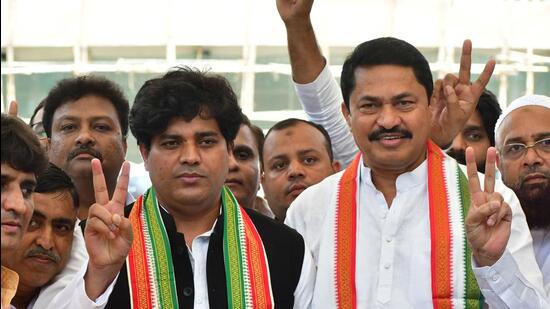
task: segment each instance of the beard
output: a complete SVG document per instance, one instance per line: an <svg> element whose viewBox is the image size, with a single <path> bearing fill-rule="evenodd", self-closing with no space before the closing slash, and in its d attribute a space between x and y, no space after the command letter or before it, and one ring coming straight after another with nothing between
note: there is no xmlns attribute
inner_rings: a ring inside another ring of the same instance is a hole
<svg viewBox="0 0 550 309"><path fill-rule="evenodd" d="M546 229L550 228L550 171L541 171L536 169L529 169L529 171L520 176L518 183L512 188L518 197L525 214L530 229L539 228ZM533 172L543 173L546 178L546 182L531 184L525 184L525 176Z"/></svg>

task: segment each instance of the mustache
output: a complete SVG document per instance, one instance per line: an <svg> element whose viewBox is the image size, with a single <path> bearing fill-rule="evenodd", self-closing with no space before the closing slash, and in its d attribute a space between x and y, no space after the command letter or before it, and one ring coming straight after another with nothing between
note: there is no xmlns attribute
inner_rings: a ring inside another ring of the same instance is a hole
<svg viewBox="0 0 550 309"><path fill-rule="evenodd" d="M519 183L520 187L523 187L525 180L526 177L530 174L534 173L538 173L543 174L545 178L550 179L550 171L541 169L540 166L534 165L529 165L526 170L523 171L520 175L519 179Z"/></svg>
<svg viewBox="0 0 550 309"><path fill-rule="evenodd" d="M2 209L1 214L1 220L4 221L4 220L9 221L9 220L14 221L21 221L21 214L20 214L13 210L6 210Z"/></svg>
<svg viewBox="0 0 550 309"><path fill-rule="evenodd" d="M380 128L370 133L368 136L369 141L372 141L379 140L383 134L395 133L399 134L403 136L403 138L412 138L412 133L409 131L398 126L396 126L389 129L381 128Z"/></svg>
<svg viewBox="0 0 550 309"><path fill-rule="evenodd" d="M45 249L39 246L29 250L26 255L27 257L44 256L48 258L54 262L57 263L61 260L60 256L55 253L55 252L48 250Z"/></svg>
<svg viewBox="0 0 550 309"><path fill-rule="evenodd" d="M68 156L67 161L69 161L73 159L77 156L81 154L88 154L97 158L101 161L103 161L103 158L102 153L86 145L83 145L79 147L78 148L71 151Z"/></svg>

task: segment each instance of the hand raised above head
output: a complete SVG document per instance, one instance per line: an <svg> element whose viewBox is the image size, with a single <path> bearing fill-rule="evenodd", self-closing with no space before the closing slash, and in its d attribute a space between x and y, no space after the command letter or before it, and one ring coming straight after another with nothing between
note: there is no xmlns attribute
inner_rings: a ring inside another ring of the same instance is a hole
<svg viewBox="0 0 550 309"><path fill-rule="evenodd" d="M509 239L511 231L512 211L508 204L504 202L501 193L494 192L496 167L495 166L496 156L496 148L490 147L487 151L484 182L484 189L481 190L473 148L469 147L466 150L466 159L468 179L468 185L471 196L471 204L465 222L466 236L471 247L474 258L480 266L489 266L494 264L503 254Z"/></svg>
<svg viewBox="0 0 550 309"><path fill-rule="evenodd" d="M284 23L288 23L304 21L309 21L310 14L313 4L313 0L277 0L276 3L279 14Z"/></svg>
<svg viewBox="0 0 550 309"><path fill-rule="evenodd" d="M478 100L489 81L495 67L495 60L489 60L486 64L483 71L474 83L470 83L472 44L470 40L465 40L463 44L458 76L451 74L447 74L443 80L439 80L435 82L433 95L432 96L430 106L432 113L432 138L439 146L443 147L451 143L454 138L462 129L475 110Z"/></svg>

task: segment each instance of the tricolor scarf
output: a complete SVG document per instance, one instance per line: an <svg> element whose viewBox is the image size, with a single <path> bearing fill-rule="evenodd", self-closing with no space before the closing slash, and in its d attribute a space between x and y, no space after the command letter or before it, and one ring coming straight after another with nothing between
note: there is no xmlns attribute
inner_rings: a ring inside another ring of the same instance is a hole
<svg viewBox="0 0 550 309"><path fill-rule="evenodd" d="M433 142L428 141L428 183L431 247L432 300L434 308L481 308L483 304L483 297L478 286L471 267L471 250L466 241L464 226L464 219L470 205L470 196L467 179L456 162L444 154ZM335 300L338 308L356 308L355 266L356 252L356 230L358 171L362 156L358 154L351 165L346 169L339 182L336 210L336 228L333 239L335 260L334 271Z"/></svg>
<svg viewBox="0 0 550 309"><path fill-rule="evenodd" d="M169 239L161 215L154 190L151 188L137 199L129 215L134 235L133 243L126 261L131 302L132 308L179 308L176 283ZM274 303L272 293L268 262L262 241L255 227L243 208L239 206L231 191L224 186L222 190L223 238L223 251L225 268L228 303L228 308L273 308Z"/></svg>

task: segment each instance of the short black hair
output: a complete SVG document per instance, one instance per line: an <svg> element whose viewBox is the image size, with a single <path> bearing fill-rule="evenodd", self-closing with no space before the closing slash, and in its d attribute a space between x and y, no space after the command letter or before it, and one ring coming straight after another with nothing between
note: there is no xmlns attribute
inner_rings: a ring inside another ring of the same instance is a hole
<svg viewBox="0 0 550 309"><path fill-rule="evenodd" d="M141 88L137 94L130 113L130 128L138 143L144 145L146 149L150 149L153 137L164 132L173 118L181 118L186 121L190 121L198 116L215 119L228 146L232 144L243 121L243 115L238 103L237 98L228 81L222 76L184 66L175 68L159 78L148 80Z"/></svg>
<svg viewBox="0 0 550 309"><path fill-rule="evenodd" d="M258 149L258 153L260 154L262 150L265 139L265 137L262 129L259 127L253 124L252 123L247 116L243 114L243 125L247 126L251 131L253 133Z"/></svg>
<svg viewBox="0 0 550 309"><path fill-rule="evenodd" d="M491 144L491 146L495 146L495 138L494 131L496 122L501 114L502 110L498 101L495 95L489 90L485 89L481 95L478 102L476 108L479 112L482 119L483 123L485 129Z"/></svg>
<svg viewBox="0 0 550 309"><path fill-rule="evenodd" d="M313 127L322 133L324 137L325 141L325 147L327 151L330 161L334 161L334 155L333 155L331 139L329 134L324 127L318 124L306 120L295 118L289 118L278 122L269 129L265 136L266 140L272 131L279 131L291 127L293 127L300 123L304 123ZM263 170L263 146L260 155L260 161Z"/></svg>
<svg viewBox="0 0 550 309"><path fill-rule="evenodd" d="M418 82L425 88L428 100L428 103L433 91L433 79L428 62L418 49L407 42L396 38L388 37L383 37L364 42L357 46L352 53L348 56L343 65L340 84L344 102L349 112L350 108L350 96L355 87L355 70L359 67L370 67L380 65L396 65L406 67L411 67Z"/></svg>
<svg viewBox="0 0 550 309"><path fill-rule="evenodd" d="M33 173L36 177L46 168L48 161L46 154L39 141L37 136L28 125L18 118L2 113L1 118L1 163L6 164L17 170L29 173Z"/></svg>
<svg viewBox="0 0 550 309"><path fill-rule="evenodd" d="M117 113L120 124L122 135L126 138L128 131L128 122L129 104L120 87L115 83L101 76L89 75L85 75L76 77L64 79L58 82L50 91L45 99L43 118L43 125L48 137L51 138L51 132L54 112L61 106L69 102L78 100L86 96L97 96L109 100L113 105Z"/></svg>
<svg viewBox="0 0 550 309"><path fill-rule="evenodd" d="M73 200L73 205L75 209L79 207L79 197L75 186L70 177L61 169L54 164L53 163L49 163L46 169L42 173L38 175L35 190L36 193L50 193L68 190Z"/></svg>

